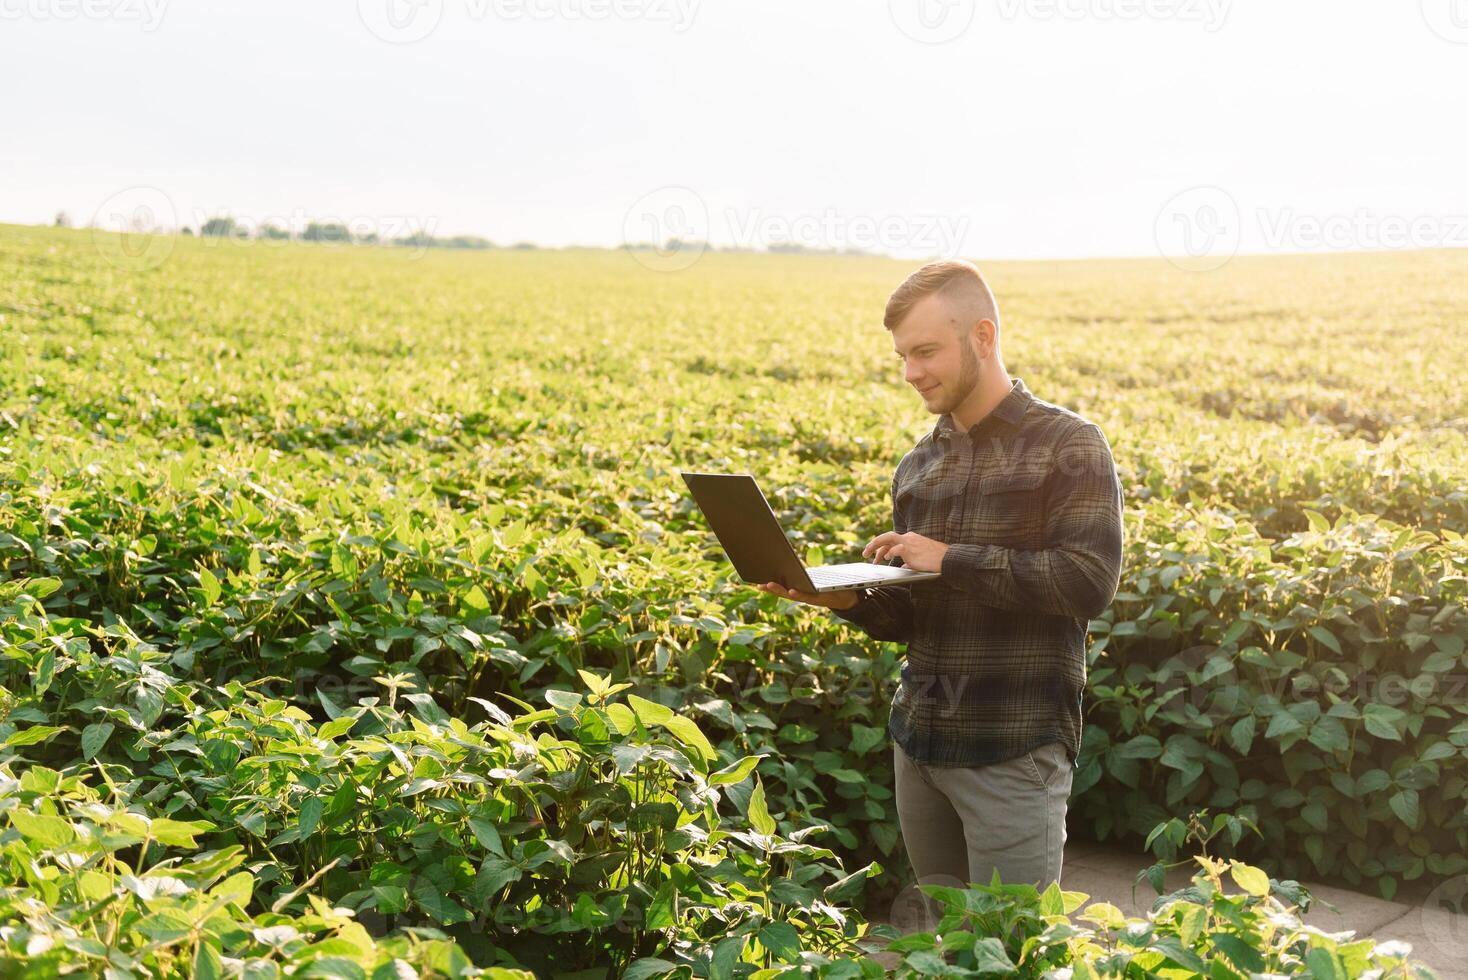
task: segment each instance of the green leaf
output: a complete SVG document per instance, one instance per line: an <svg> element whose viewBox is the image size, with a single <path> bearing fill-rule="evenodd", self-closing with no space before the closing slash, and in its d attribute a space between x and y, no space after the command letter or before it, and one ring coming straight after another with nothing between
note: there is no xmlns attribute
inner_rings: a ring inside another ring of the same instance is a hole
<svg viewBox="0 0 1468 980"><path fill-rule="evenodd" d="M734 935L722 939L715 947L710 959L709 980L733 980L736 966L747 944L747 938L743 935Z"/></svg>
<svg viewBox="0 0 1468 980"><path fill-rule="evenodd" d="M492 822L478 817L472 817L469 821L470 828L479 844L489 851L501 857L506 856L502 840L497 828Z"/></svg>
<svg viewBox="0 0 1468 980"><path fill-rule="evenodd" d="M742 782L757 765L761 756L747 756L732 764L709 774L708 783L716 785L732 784Z"/></svg>
<svg viewBox="0 0 1468 980"><path fill-rule="evenodd" d="M474 584L466 593L459 597L459 603L461 607L473 613L486 613L490 611L491 607L489 600L478 584Z"/></svg>
<svg viewBox="0 0 1468 980"><path fill-rule="evenodd" d="M609 719L620 735L626 735L631 734L636 730L637 724L636 714L627 706L619 703L612 703L605 706L605 710Z"/></svg>
<svg viewBox="0 0 1468 980"><path fill-rule="evenodd" d="M673 972L677 969L676 964L659 958L642 958L631 963L623 974L623 980L647 980L654 977L661 977Z"/></svg>
<svg viewBox="0 0 1468 980"><path fill-rule="evenodd" d="M1266 966L1260 951L1235 934L1215 932L1210 934L1210 938L1216 948L1225 954L1237 968L1247 974L1262 972Z"/></svg>
<svg viewBox="0 0 1468 980"><path fill-rule="evenodd" d="M1317 945L1305 954L1305 963L1313 980L1347 980L1351 975L1340 958L1334 951Z"/></svg>
<svg viewBox="0 0 1468 980"><path fill-rule="evenodd" d="M639 721L645 726L659 725L664 724L676 715L672 709L664 705L645 699L634 694L628 694L628 702Z"/></svg>
<svg viewBox="0 0 1468 980"><path fill-rule="evenodd" d="M102 721L90 724L85 727L81 736L81 747L84 758L91 761L105 746L115 728L112 722Z"/></svg>
<svg viewBox="0 0 1468 980"><path fill-rule="evenodd" d="M1311 743L1326 752L1344 752L1349 746L1350 740L1343 723L1340 719L1324 715L1312 725L1308 738Z"/></svg>
<svg viewBox="0 0 1468 980"><path fill-rule="evenodd" d="M520 880L522 876L522 870L504 857L492 854L487 856L480 866L477 887L481 888L484 894L495 894L512 882Z"/></svg>
<svg viewBox="0 0 1468 980"><path fill-rule="evenodd" d="M1304 731L1304 726L1302 722L1287 711L1279 710L1271 717L1270 723L1265 733L1265 737L1269 739L1278 739L1283 736L1295 735Z"/></svg>
<svg viewBox="0 0 1468 980"><path fill-rule="evenodd" d="M1316 532L1326 532L1330 530L1330 524L1325 516L1314 510L1308 509L1302 509L1312 530Z"/></svg>
<svg viewBox="0 0 1468 980"><path fill-rule="evenodd" d="M1342 648L1336 637L1327 628L1318 625L1309 627L1308 632L1318 641L1330 649L1338 655L1342 655Z"/></svg>
<svg viewBox="0 0 1468 980"><path fill-rule="evenodd" d="M1017 968L1007 954L1003 943L999 938L988 936L977 938L972 948L972 954L974 958L974 969L982 973L1014 974Z"/></svg>
<svg viewBox="0 0 1468 980"><path fill-rule="evenodd" d="M1118 758L1127 759L1151 759L1159 757L1162 752L1162 745L1156 737L1149 735L1139 735L1126 742L1115 746L1112 751Z"/></svg>
<svg viewBox="0 0 1468 980"><path fill-rule="evenodd" d="M149 833L153 839L167 846L196 848L195 835L215 829L215 825L207 821L179 821L168 818L156 818L150 824Z"/></svg>
<svg viewBox="0 0 1468 980"><path fill-rule="evenodd" d="M324 810L324 802L320 796L312 796L305 800L300 807L299 816L299 827L300 835L303 840L313 835L316 831Z"/></svg>
<svg viewBox="0 0 1468 980"><path fill-rule="evenodd" d="M433 919L444 926L470 921L473 917L466 909L443 894L438 887L429 880L423 878L413 890L413 897L417 905Z"/></svg>
<svg viewBox="0 0 1468 980"><path fill-rule="evenodd" d="M10 818L13 826L24 837L35 842L48 849L57 849L69 844L74 838L74 831L72 825L60 816L33 813L27 810L16 809L10 812Z"/></svg>
<svg viewBox="0 0 1468 980"><path fill-rule="evenodd" d="M47 577L48 578L22 579L20 583L25 593L36 599L43 599L59 590L63 584L59 578Z"/></svg>
<svg viewBox="0 0 1468 980"><path fill-rule="evenodd" d="M317 737L326 740L333 740L340 736L348 734L355 726L358 720L358 716L354 714L343 714L322 724L318 729Z"/></svg>
<svg viewBox="0 0 1468 980"><path fill-rule="evenodd" d="M789 963L799 963L801 948L798 931L787 922L772 922L762 927L759 933L760 942L781 961Z"/></svg>
<svg viewBox="0 0 1468 980"><path fill-rule="evenodd" d="M684 745L694 749L704 763L716 760L719 756L693 720L679 715L675 715L660 724L671 733Z"/></svg>
<svg viewBox="0 0 1468 980"><path fill-rule="evenodd" d="M1319 831L1324 831L1328 829L1329 823L1328 811L1325 805L1318 801L1313 801L1302 808L1300 812L1301 818L1312 828Z"/></svg>
<svg viewBox="0 0 1468 980"><path fill-rule="evenodd" d="M1248 756L1255 735L1257 723L1254 715L1250 714L1243 717L1236 721L1230 729L1228 737L1230 743L1240 756Z"/></svg>
<svg viewBox="0 0 1468 980"><path fill-rule="evenodd" d="M1178 966L1191 971L1199 975L1207 975L1209 971L1205 962L1193 951L1184 947L1176 936L1163 936L1152 942L1148 948L1162 954Z"/></svg>
<svg viewBox="0 0 1468 980"><path fill-rule="evenodd" d="M1269 890L1269 879L1267 873L1256 867L1237 861L1232 861L1230 868L1230 874L1239 887L1249 894L1261 897L1267 895Z"/></svg>
<svg viewBox="0 0 1468 980"><path fill-rule="evenodd" d="M766 802L765 792L760 778L756 776L755 788L751 794L747 810L747 814L751 824L758 833L767 836L773 835L776 830L776 823L769 813Z"/></svg>
<svg viewBox="0 0 1468 980"><path fill-rule="evenodd" d="M1414 789L1403 789L1394 794L1389 800L1390 807L1400 820L1410 828L1416 829L1419 825L1421 820L1420 804L1418 791Z"/></svg>
<svg viewBox="0 0 1468 980"><path fill-rule="evenodd" d="M671 928L676 924L676 907L677 892L673 882L669 880L661 883L649 904L643 928L651 930Z"/></svg>
<svg viewBox="0 0 1468 980"><path fill-rule="evenodd" d="M607 679L593 672L578 668L577 673L590 692L594 695L600 695L609 689L610 683Z"/></svg>
<svg viewBox="0 0 1468 980"><path fill-rule="evenodd" d="M570 711L580 706L582 699L582 693L558 689L547 689L544 693L545 700L551 705L564 711Z"/></svg>
<svg viewBox="0 0 1468 980"><path fill-rule="evenodd" d="M1396 725L1405 719L1405 712L1392 706L1378 703L1366 704L1362 711L1363 722L1367 730L1378 737L1398 741L1402 741L1402 736Z"/></svg>
<svg viewBox="0 0 1468 980"><path fill-rule="evenodd" d="M7 738L4 744L8 746L27 746L47 741L62 731L67 730L63 727L40 725L35 725L23 730L17 731Z"/></svg>
<svg viewBox="0 0 1468 980"><path fill-rule="evenodd" d="M249 871L241 871L232 875L212 888L209 893L212 899L222 898L242 909L247 908L253 893L255 881L254 877Z"/></svg>
<svg viewBox="0 0 1468 980"><path fill-rule="evenodd" d="M886 730L857 723L852 725L851 750L858 755L864 755L884 741L886 737Z"/></svg>
<svg viewBox="0 0 1468 980"><path fill-rule="evenodd" d="M49 688L54 678L56 657L55 650L47 650L40 659L36 668L33 685L36 694L44 694Z"/></svg>
<svg viewBox="0 0 1468 980"><path fill-rule="evenodd" d="M212 607L217 603L222 594L222 589L217 579L208 568L200 568L198 572L199 585L204 594L206 606Z"/></svg>
<svg viewBox="0 0 1468 980"><path fill-rule="evenodd" d="M829 902L838 903L851 901L862 892L866 879L870 876L881 872L881 866L874 862L828 885L824 891L824 896Z"/></svg>

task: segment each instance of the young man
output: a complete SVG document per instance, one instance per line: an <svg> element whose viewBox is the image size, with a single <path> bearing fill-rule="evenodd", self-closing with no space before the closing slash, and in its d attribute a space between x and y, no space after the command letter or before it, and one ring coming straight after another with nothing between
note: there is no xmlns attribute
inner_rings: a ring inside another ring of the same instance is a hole
<svg viewBox="0 0 1468 980"><path fill-rule="evenodd" d="M1099 427L1074 412L1037 398L1003 366L996 301L976 267L965 261L939 261L916 270L889 298L884 319L908 382L939 421L900 461L892 482L893 529L869 541L862 553L876 562L897 558L908 568L941 572L941 578L912 584L811 595L768 582L760 589L829 609L877 639L907 643L907 657L891 710L897 807L904 843L919 883L989 882L995 869L1005 883L1060 881L1068 793L1080 741L1087 624L1110 604L1119 582L1123 541L1121 492L1108 441Z"/></svg>

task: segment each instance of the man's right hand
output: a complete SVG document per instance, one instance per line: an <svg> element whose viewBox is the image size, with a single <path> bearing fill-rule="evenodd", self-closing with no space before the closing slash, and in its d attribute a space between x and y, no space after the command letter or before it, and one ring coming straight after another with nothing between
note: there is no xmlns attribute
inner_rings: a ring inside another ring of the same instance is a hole
<svg viewBox="0 0 1468 980"><path fill-rule="evenodd" d="M844 610L852 608L857 602L857 593L854 589L820 593L810 593L786 587L776 582L769 582L755 586L761 590L804 603L832 609Z"/></svg>

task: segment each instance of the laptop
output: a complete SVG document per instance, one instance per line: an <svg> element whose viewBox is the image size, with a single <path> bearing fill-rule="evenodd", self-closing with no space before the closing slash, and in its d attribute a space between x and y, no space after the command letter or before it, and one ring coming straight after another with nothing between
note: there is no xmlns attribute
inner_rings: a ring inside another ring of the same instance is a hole
<svg viewBox="0 0 1468 980"><path fill-rule="evenodd" d="M748 583L776 582L786 587L812 593L830 592L867 586L903 585L942 577L936 572L920 572L902 567L863 561L807 568L796 553L760 488L750 474L718 474L679 472L738 574Z"/></svg>

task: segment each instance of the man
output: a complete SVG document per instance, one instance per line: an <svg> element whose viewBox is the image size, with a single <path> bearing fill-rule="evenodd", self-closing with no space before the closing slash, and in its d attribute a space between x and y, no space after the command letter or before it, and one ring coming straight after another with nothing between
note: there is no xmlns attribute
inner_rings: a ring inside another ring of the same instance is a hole
<svg viewBox="0 0 1468 980"><path fill-rule="evenodd" d="M938 261L918 269L889 297L884 318L909 383L939 420L900 461L892 482L893 529L869 541L862 555L942 576L911 585L811 594L766 582L760 589L826 608L878 639L907 642L907 658L891 709L897 805L903 840L919 883L989 882L995 869L1005 883L1031 882L1041 888L1060 879L1068 795L1080 742L1087 624L1110 604L1119 582L1123 540L1121 491L1108 441L1099 427L1074 412L1037 398L1003 366L997 304L977 268L965 261Z"/></svg>

